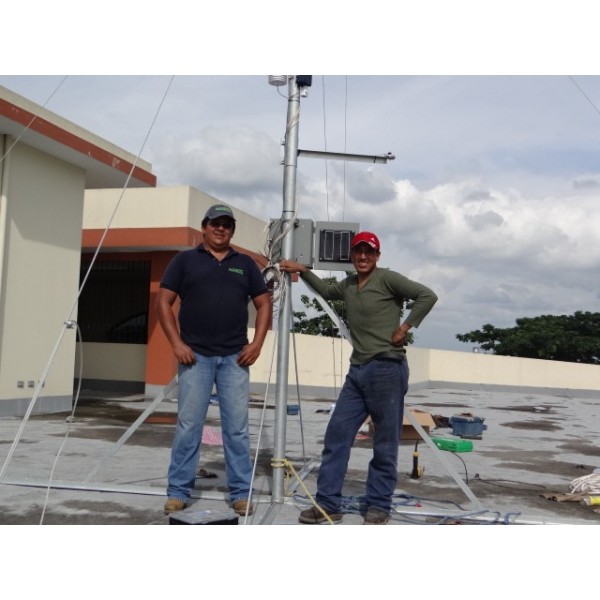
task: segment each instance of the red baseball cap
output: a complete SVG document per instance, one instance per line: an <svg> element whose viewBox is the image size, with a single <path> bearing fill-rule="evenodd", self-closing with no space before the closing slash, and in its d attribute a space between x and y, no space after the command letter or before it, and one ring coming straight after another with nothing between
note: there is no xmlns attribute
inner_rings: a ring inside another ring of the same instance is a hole
<svg viewBox="0 0 600 600"><path fill-rule="evenodd" d="M351 249L361 243L367 243L369 246L378 251L380 250L380 244L379 240L376 235L370 232L358 232L353 238L351 242Z"/></svg>

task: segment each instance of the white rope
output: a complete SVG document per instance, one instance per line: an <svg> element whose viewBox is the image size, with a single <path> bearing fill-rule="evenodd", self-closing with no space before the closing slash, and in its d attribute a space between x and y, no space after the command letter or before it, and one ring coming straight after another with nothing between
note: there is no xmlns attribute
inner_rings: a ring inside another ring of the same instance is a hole
<svg viewBox="0 0 600 600"><path fill-rule="evenodd" d="M572 481L570 485L571 493L575 494L579 493L600 494L600 473L593 473L578 478Z"/></svg>

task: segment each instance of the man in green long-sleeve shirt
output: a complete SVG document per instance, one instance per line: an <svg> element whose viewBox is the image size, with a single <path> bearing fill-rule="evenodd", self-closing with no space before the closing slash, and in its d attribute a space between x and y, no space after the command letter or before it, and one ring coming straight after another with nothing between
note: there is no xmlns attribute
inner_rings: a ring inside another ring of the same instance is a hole
<svg viewBox="0 0 600 600"><path fill-rule="evenodd" d="M356 273L331 286L309 271L307 267L294 261L282 260L279 267L286 272L297 273L326 300L344 300L353 348L348 373L326 431L321 465L318 478L316 499L319 506L302 511L298 521L310 524L341 521L342 488L354 439L360 427L367 417L371 417L374 426L373 457L369 464L366 488L366 505L365 524L386 524L389 520L391 499L396 487L398 446L403 419L404 397L408 388L408 368L404 346L408 331L413 327L418 327L438 299L436 294L426 286L411 280L396 272L376 267L380 256L380 244L376 235L370 232L362 232L355 235L351 243L351 257ZM401 322L404 305L409 300L413 301L411 310L405 321Z"/></svg>

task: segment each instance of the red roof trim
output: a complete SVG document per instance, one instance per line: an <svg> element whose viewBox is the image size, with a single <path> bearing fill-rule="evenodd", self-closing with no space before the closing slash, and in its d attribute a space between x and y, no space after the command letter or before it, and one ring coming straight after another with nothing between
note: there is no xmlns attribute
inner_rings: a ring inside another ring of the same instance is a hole
<svg viewBox="0 0 600 600"><path fill-rule="evenodd" d="M5 100L0 98L0 114L37 132L57 142L126 174L131 172L133 164L89 142L74 134L67 131L32 113ZM152 173L136 166L133 170L133 177L155 187L157 179Z"/></svg>

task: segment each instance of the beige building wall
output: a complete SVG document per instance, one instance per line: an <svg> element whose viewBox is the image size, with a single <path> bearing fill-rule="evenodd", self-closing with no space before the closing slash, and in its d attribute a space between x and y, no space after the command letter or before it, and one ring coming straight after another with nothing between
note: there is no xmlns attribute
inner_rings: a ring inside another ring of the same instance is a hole
<svg viewBox="0 0 600 600"><path fill-rule="evenodd" d="M446 387L469 388L476 387L514 389L528 388L546 391L550 393L571 393L600 398L600 366L472 353L419 348L410 346L407 351L410 374L410 386L412 390L422 387ZM330 395L335 382L338 391L348 368L351 349L349 343L322 337L295 334L300 387L303 393L310 396ZM270 366L273 342L273 332L270 333L260 358L251 370L251 380L255 390L262 390L270 375L272 384L276 380L277 365ZM289 375L290 395L295 392L296 382L293 343L290 339L290 356ZM343 349L340 360L340 343Z"/></svg>
<svg viewBox="0 0 600 600"><path fill-rule="evenodd" d="M492 388L520 390L527 389L556 394L570 394L600 399L600 366L592 365L420 348L410 346L407 351L410 371L410 390L425 387ZM334 401L342 385L348 368L351 349L348 341L323 337L295 334L289 339L288 396L290 401L296 397L298 388L302 397L321 397ZM112 356L106 353L103 344L84 344L84 378L119 381L131 380L133 374L143 379L143 359L146 346L110 345L114 352ZM251 370L251 385L254 393L263 394L268 388L270 397L275 395L277 380L277 332L269 331L261 355ZM146 386L146 393L151 396L157 396L163 387ZM249 335L252 340L253 329L249 329Z"/></svg>
<svg viewBox="0 0 600 600"><path fill-rule="evenodd" d="M577 392L594 391L600 400L600 365L582 364L475 353L430 350L429 367L429 382L450 385L469 385L495 387L524 387Z"/></svg>
<svg viewBox="0 0 600 600"><path fill-rule="evenodd" d="M70 309L75 306L71 319L76 319L76 300L78 291L84 175L82 170L21 143L13 148L3 161L0 232L0 246L2 250L0 284L0 414L22 414L27 407L57 345L61 339L33 412L70 409L72 404L73 372L76 330L63 328Z"/></svg>
<svg viewBox="0 0 600 600"><path fill-rule="evenodd" d="M75 357L75 376L77 380L82 372L82 379L105 380L113 382L129 382L133 381L144 382L146 370L146 344L99 343L85 342L81 344L77 343L78 350Z"/></svg>
<svg viewBox="0 0 600 600"><path fill-rule="evenodd" d="M105 229L110 222L111 229L131 229L150 230L176 228L194 228L200 231L201 223L208 208L221 201L190 186L177 186L173 187L127 189L124 193L119 189L90 189L85 192L83 230ZM236 230L231 243L253 252L262 253L266 228L266 223L232 206L236 220ZM128 247L127 251L151 250L151 247L140 248ZM156 239L156 245L161 246L160 240Z"/></svg>

